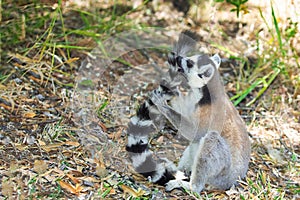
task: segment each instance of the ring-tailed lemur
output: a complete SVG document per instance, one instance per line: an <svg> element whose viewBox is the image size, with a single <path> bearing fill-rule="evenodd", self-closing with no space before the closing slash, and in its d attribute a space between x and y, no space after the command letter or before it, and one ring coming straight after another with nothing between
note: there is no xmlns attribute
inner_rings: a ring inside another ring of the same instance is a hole
<svg viewBox="0 0 300 200"><path fill-rule="evenodd" d="M148 140L151 133L161 129L165 123L165 118L156 107L150 98L149 98L138 108L136 116L132 117L129 122L127 131L128 137L128 141L126 149L136 171L150 179L150 181L161 185L165 185L170 180L175 178L174 174L176 170L175 165L166 159L158 160L153 159L152 154L148 147ZM178 56L184 56L196 45L195 41L196 37L190 32L186 31L181 34L178 42L174 45L174 49L168 56L168 60L169 68L168 73L162 80L159 86L154 92L163 99L169 101L180 94L178 86L184 81L181 76L178 76L178 71L177 60Z"/></svg>
<svg viewBox="0 0 300 200"><path fill-rule="evenodd" d="M211 57L204 55L197 55L190 57L186 57L179 54L171 54L174 56L169 59L170 71L174 72L176 68L178 73L174 76L170 75L169 85L172 85L171 90L167 90L163 88L153 91L148 102L142 105L139 109L136 116L131 119L128 130L128 142L127 149L130 153L133 164L136 170L147 177L149 176L153 182L163 184L167 182L166 186L166 190L171 190L175 188L185 187L199 193L204 189L228 189L240 178L244 177L248 169L248 165L250 158L250 143L244 122L231 102L225 92L218 71L221 60L218 55ZM149 133L154 131L157 126L155 120L161 118L165 118L185 137L190 140L190 144L185 150L176 171L173 165L166 166L162 163L156 163L152 157L152 153L148 149L148 137ZM180 75L183 77L190 88L188 94L184 95L177 93L172 99L169 106L170 95L164 95L170 92L174 95L180 81L173 81ZM184 41L189 37L183 37L182 33L176 46L174 47L178 48L188 49L185 45L191 43ZM180 174L181 171L190 176L190 181L188 182L180 178L175 177L175 174ZM151 111L156 114L151 117Z"/></svg>

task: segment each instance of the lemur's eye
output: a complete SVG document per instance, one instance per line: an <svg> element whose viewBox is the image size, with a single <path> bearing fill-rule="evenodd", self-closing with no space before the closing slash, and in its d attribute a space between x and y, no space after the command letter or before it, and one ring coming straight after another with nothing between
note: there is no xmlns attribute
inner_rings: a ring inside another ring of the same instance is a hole
<svg viewBox="0 0 300 200"><path fill-rule="evenodd" d="M198 74L198 76L202 79L203 78L203 74Z"/></svg>
<svg viewBox="0 0 300 200"><path fill-rule="evenodd" d="M192 60L188 59L187 62L187 66L188 68L192 68L194 64L194 62Z"/></svg>

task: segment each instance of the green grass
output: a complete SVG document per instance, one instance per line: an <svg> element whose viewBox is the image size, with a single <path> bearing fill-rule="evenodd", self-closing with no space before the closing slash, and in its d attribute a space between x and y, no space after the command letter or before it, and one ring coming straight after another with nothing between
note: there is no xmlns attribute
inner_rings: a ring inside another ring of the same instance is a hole
<svg viewBox="0 0 300 200"><path fill-rule="evenodd" d="M98 43L104 40L112 34L135 27L134 23L126 18L126 15L142 8L147 2L146 0L141 6L134 8L127 8L119 4L113 4L111 8L106 11L100 9L96 9L92 11L88 11L74 8L70 13L75 16L77 15L81 16L72 22L65 22L65 17L62 11L62 1L60 0L56 8L54 10L51 6L43 4L37 1L24 5L19 5L9 4L5 2L2 3L3 8L1 30L1 39L2 49L6 49L6 51L1 51L1 57L5 59L8 57L8 52L14 52L17 47L19 52L25 56L32 54L38 57L38 60L42 60L46 51L54 53L56 49L63 49L66 53L67 59L70 59L70 51L74 49L79 50L91 50L92 47L74 45L79 38L91 38ZM12 13L17 17L12 18ZM21 8L21 13L17 11Z"/></svg>
<svg viewBox="0 0 300 200"><path fill-rule="evenodd" d="M237 19L238 18L240 17L240 12L243 11L247 12L247 9L245 5L244 4L249 0L226 0L227 3L230 4L236 8L234 8L229 11L234 12L236 12ZM213 0L216 2L224 2L224 0Z"/></svg>
<svg viewBox="0 0 300 200"><path fill-rule="evenodd" d="M295 48L292 47L290 41L296 36L298 22L294 22L290 21L288 28L285 30L280 29L273 6L271 6L271 10L273 22L274 23L270 26L267 22L262 11L259 8L260 15L265 24L268 29L271 36L271 40L266 41L266 38L260 38L257 34L257 54L259 55L257 63L252 68L248 68L244 70L236 84L237 93L231 99L235 106L246 100L249 94L255 94L254 98L250 101L246 102L246 106L250 106L259 100L261 96L265 94L266 91L278 78L295 88L295 94L299 89L300 81L299 77L292 77L288 74L293 74L295 68L299 68L299 62L298 64L299 57L296 52ZM245 65L249 65L247 58L237 56L234 52L221 45L213 43L212 46L216 47L228 54L229 54L231 59L234 59L240 62L242 67ZM291 64L289 61L293 58L296 62ZM260 49L260 45L263 45L263 49ZM288 52L291 48L292 52Z"/></svg>

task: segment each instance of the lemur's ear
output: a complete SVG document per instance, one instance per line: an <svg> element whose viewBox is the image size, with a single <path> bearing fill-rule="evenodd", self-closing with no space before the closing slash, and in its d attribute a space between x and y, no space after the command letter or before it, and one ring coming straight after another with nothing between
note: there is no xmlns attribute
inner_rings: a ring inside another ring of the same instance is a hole
<svg viewBox="0 0 300 200"><path fill-rule="evenodd" d="M219 55L217 54L216 54L211 57L209 58L212 60L216 67L218 69L221 63L221 59Z"/></svg>

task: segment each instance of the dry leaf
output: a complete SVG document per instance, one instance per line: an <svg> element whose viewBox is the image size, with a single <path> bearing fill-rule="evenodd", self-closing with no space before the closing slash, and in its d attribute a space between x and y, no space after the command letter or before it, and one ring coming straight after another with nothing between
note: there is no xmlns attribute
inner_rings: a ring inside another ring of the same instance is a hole
<svg viewBox="0 0 300 200"><path fill-rule="evenodd" d="M24 117L27 118L32 118L36 116L37 115L33 112L26 112L28 113L24 113Z"/></svg>
<svg viewBox="0 0 300 200"><path fill-rule="evenodd" d="M145 193L145 191L140 188L139 187L138 191L134 190L134 189L129 187L125 185L121 185L121 187L125 193L127 193L134 197L140 197L144 195Z"/></svg>
<svg viewBox="0 0 300 200"><path fill-rule="evenodd" d="M68 174L66 175L70 178L73 183L78 184L80 183L80 180L76 178L70 174Z"/></svg>
<svg viewBox="0 0 300 200"><path fill-rule="evenodd" d="M93 183L100 183L104 181L104 179L99 180L101 179L97 178L91 177L81 177L79 178L81 181L85 181Z"/></svg>
<svg viewBox="0 0 300 200"><path fill-rule="evenodd" d="M38 140L38 144L41 146L45 146L47 144L45 142L39 139Z"/></svg>
<svg viewBox="0 0 300 200"><path fill-rule="evenodd" d="M83 188L84 189L81 185L82 184L76 184L75 189L78 195L81 191L82 193Z"/></svg>
<svg viewBox="0 0 300 200"><path fill-rule="evenodd" d="M97 158L94 159L94 162L97 164L96 169L96 173L99 177L103 178L107 176L108 172L106 169L106 166L104 162L102 153L100 152L98 152L96 156Z"/></svg>
<svg viewBox="0 0 300 200"><path fill-rule="evenodd" d="M35 160L34 163L34 171L38 173L38 174L42 174L46 172L48 168L48 165L45 161L41 160Z"/></svg>
<svg viewBox="0 0 300 200"><path fill-rule="evenodd" d="M101 178L103 178L107 176L108 174L108 172L105 167L101 166L102 165L97 165L96 168L96 174Z"/></svg>
<svg viewBox="0 0 300 200"><path fill-rule="evenodd" d="M122 135L123 129L119 129L114 135L114 140L116 140L120 139Z"/></svg>
<svg viewBox="0 0 300 200"><path fill-rule="evenodd" d="M110 192L108 193L110 194L113 195L111 194L116 194L116 192L114 188L111 188Z"/></svg>
<svg viewBox="0 0 300 200"><path fill-rule="evenodd" d="M69 173L76 177L82 177L85 175L83 173L77 170L71 170Z"/></svg>
<svg viewBox="0 0 300 200"><path fill-rule="evenodd" d="M66 145L75 146L75 147L80 146L80 143L75 141L66 141L65 143Z"/></svg>
<svg viewBox="0 0 300 200"><path fill-rule="evenodd" d="M174 143L173 145L174 147L175 148L183 150L187 147L179 144Z"/></svg>
<svg viewBox="0 0 300 200"><path fill-rule="evenodd" d="M102 129L104 132L107 132L107 128L106 128L105 124L99 121L98 124Z"/></svg>
<svg viewBox="0 0 300 200"><path fill-rule="evenodd" d="M5 196L11 196L14 191L14 185L13 187L14 183L12 181L8 180L6 181L2 181L2 185L1 183L2 189L1 187L2 191L2 194Z"/></svg>
<svg viewBox="0 0 300 200"><path fill-rule="evenodd" d="M73 63L74 62L80 59L77 57L73 57L75 58L71 58L65 61L67 64Z"/></svg>
<svg viewBox="0 0 300 200"><path fill-rule="evenodd" d="M161 136L157 139L157 143L161 143L159 144L163 143L164 137L165 136Z"/></svg>
<svg viewBox="0 0 300 200"><path fill-rule="evenodd" d="M0 84L0 90L5 90L7 87L4 85Z"/></svg>
<svg viewBox="0 0 300 200"><path fill-rule="evenodd" d="M28 148L28 145L26 145L15 143L15 145L14 145L18 150L23 151Z"/></svg>
<svg viewBox="0 0 300 200"><path fill-rule="evenodd" d="M65 143L53 143L55 144L50 144L41 146L41 148L47 152L50 152L51 150L55 150L59 147L63 145Z"/></svg>
<svg viewBox="0 0 300 200"><path fill-rule="evenodd" d="M73 194L77 193L76 192L76 190L74 186L70 185L70 184L65 182L61 180L60 182L59 180L59 184L61 187L62 188Z"/></svg>
<svg viewBox="0 0 300 200"><path fill-rule="evenodd" d="M79 194L83 189L83 188L80 184L76 184L75 188L73 185L72 185L61 180L60 182L59 180L59 185L64 189L69 192L76 195L80 195Z"/></svg>
<svg viewBox="0 0 300 200"><path fill-rule="evenodd" d="M18 168L19 170L19 165L17 161L13 160L15 161L11 161L10 163L10 167L9 169L11 172L15 172Z"/></svg>

